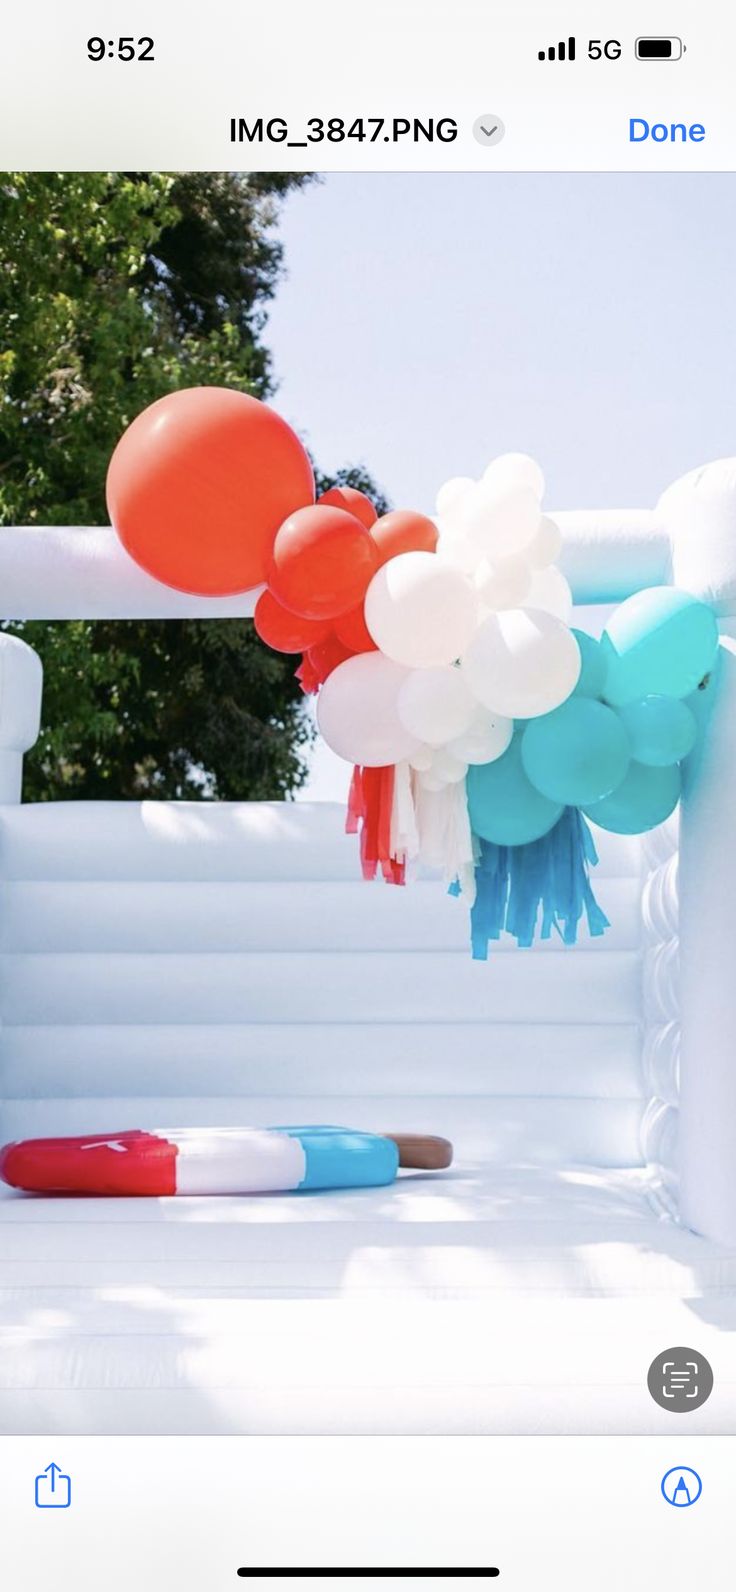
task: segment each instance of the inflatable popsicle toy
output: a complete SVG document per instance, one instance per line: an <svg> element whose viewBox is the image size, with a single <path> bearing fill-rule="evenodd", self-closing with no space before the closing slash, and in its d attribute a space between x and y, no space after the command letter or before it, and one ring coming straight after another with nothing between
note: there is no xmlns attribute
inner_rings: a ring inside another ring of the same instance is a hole
<svg viewBox="0 0 736 1592"><path fill-rule="evenodd" d="M244 1194L380 1186L393 1182L400 1166L438 1171L452 1162L452 1147L447 1140L427 1135L386 1135L330 1126L299 1127L127 1130L122 1133L24 1140L0 1148L0 1179L25 1192L134 1197L151 1196Z"/></svg>

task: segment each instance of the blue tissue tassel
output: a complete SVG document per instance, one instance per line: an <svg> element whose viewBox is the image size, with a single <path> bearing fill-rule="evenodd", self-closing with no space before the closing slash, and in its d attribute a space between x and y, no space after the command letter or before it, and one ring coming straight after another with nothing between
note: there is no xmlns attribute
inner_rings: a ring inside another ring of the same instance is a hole
<svg viewBox="0 0 736 1592"><path fill-rule="evenodd" d="M503 929L515 937L520 947L531 947L537 929L541 910L540 938L549 939L553 927L568 946L576 943L579 920L585 911L590 936L600 936L610 924L595 900L587 869L599 861L590 830L578 808L567 807L553 829L536 841L516 846L501 846L479 839L480 857L476 867L477 898L471 910L471 941L473 959L487 960L489 943L498 940Z"/></svg>

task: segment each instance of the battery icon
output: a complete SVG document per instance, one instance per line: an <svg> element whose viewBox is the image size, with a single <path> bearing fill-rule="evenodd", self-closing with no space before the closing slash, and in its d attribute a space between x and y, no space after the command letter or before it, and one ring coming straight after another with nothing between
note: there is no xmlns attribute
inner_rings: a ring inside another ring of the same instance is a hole
<svg viewBox="0 0 736 1592"><path fill-rule="evenodd" d="M681 38L674 36L643 36L637 38L635 42L635 54L638 59L643 60L671 61L680 59L685 51Z"/></svg>

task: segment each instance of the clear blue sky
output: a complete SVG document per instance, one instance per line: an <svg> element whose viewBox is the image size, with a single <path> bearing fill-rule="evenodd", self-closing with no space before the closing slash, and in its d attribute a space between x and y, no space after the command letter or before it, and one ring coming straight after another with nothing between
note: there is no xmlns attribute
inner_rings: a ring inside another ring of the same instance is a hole
<svg viewBox="0 0 736 1592"><path fill-rule="evenodd" d="M266 337L273 352L279 410L303 433L324 469L363 461L395 505L432 510L436 488L450 474L478 474L493 455L510 449L531 452L544 466L548 507L650 506L669 482L696 464L736 450L736 177L712 175L462 175L332 176L287 200L279 226L288 270L272 307ZM308 796L342 797L348 771L322 747L316 752Z"/></svg>
<svg viewBox="0 0 736 1592"><path fill-rule="evenodd" d="M304 432L324 467L364 460L396 505L431 508L437 485L450 474L479 472L495 453L518 448L538 456L548 480L548 505L559 507L650 505L670 479L708 458L736 451L736 177L713 175L382 175L329 177L286 201L279 230L286 249L287 278L279 287L266 332L280 385L275 404Z"/></svg>

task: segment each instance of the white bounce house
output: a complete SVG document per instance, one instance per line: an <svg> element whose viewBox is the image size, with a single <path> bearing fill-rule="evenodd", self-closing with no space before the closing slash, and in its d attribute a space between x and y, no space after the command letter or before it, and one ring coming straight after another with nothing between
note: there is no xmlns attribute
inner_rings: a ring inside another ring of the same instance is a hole
<svg viewBox="0 0 736 1592"><path fill-rule="evenodd" d="M44 1198L4 1191L0 1204L0 1431L7 1433L266 1433L731 1432L736 1409L736 459L697 470L667 490L655 511L561 513L563 564L587 628L632 591L671 580L715 604L723 631L719 667L701 697L708 726L676 820L640 840L600 833L596 892L612 924L604 938L518 951L509 940L481 964L468 958L466 912L430 878L405 891L364 884L342 811L328 804L21 803L22 755L38 734L42 675L37 657L18 639L0 638L0 1139L166 1126L327 1122L444 1133L455 1141L455 1167L441 1177L409 1174L389 1188L311 1195L123 1200ZM6 619L252 614L253 599L187 599L150 579L130 560L111 530L0 530L0 602ZM660 1411L645 1389L649 1360L670 1344L694 1344L713 1364L716 1391L703 1409L681 1418Z"/></svg>

